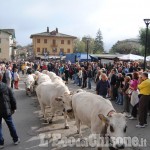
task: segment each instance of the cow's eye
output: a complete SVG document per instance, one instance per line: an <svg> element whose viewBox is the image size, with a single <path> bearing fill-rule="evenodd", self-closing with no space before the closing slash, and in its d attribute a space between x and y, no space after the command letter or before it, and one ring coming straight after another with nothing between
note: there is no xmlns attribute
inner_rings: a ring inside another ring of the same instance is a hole
<svg viewBox="0 0 150 150"><path fill-rule="evenodd" d="M126 132L127 126L125 126L124 131L125 134Z"/></svg>
<svg viewBox="0 0 150 150"><path fill-rule="evenodd" d="M114 132L114 129L112 125L110 125L110 131L113 132Z"/></svg>

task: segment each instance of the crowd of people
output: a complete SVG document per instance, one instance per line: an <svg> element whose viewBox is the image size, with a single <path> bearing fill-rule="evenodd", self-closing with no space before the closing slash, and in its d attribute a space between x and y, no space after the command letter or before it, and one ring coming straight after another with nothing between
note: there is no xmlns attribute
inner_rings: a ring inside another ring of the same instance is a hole
<svg viewBox="0 0 150 150"><path fill-rule="evenodd" d="M55 62L47 62L38 61L30 63L24 63L19 66L23 74L26 73L28 68L32 68L35 72L37 70L39 71L46 70L54 72L64 80L68 85L68 78L75 84L81 88L84 89L84 88L88 89L92 89L92 85L94 85L96 93L101 96L109 99L119 105L123 105L123 109L122 112L125 112L127 117L131 120L137 119L137 115L139 111L139 124L135 127L146 127L147 123L147 114L149 103L148 98L150 101L150 79L148 79L148 73L143 71L141 63L135 62L115 62L114 64L108 63L110 64L102 64L99 62L89 62L87 65L87 62L84 62L72 64L69 62L65 63ZM142 91L144 87L144 92Z"/></svg>
<svg viewBox="0 0 150 150"><path fill-rule="evenodd" d="M85 88L90 91L94 84L94 89L97 94L114 102L118 105L123 105L122 110L130 120L138 119L139 123L135 126L138 128L145 128L147 125L147 117L148 111L150 104L150 80L148 76L148 71L144 72L140 63L136 62L114 62L114 64L108 63L110 64L103 64L99 62L84 62L72 64L71 62L63 63L50 61L48 62L38 60L33 62L14 62L0 63L1 84L5 82L8 88L12 88L19 89L18 83L20 79L20 73L23 77L28 73L28 69L32 70L32 72L37 71L41 71L46 70L54 72L64 80L67 85L71 80L71 83L76 85L83 89ZM1 134L0 133L0 144L4 142ZM13 140L18 142L18 138L16 133L16 139ZM16 132L15 129L12 129L12 132ZM2 117L0 115L0 122ZM139 118L136 118L138 114ZM0 129L1 127L1 121L0 123ZM14 110L11 111L14 112Z"/></svg>

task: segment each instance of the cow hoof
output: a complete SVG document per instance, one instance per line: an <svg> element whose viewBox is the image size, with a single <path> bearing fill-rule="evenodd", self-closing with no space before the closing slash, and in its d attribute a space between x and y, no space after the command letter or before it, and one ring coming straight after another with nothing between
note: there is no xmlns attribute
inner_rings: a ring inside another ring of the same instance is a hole
<svg viewBox="0 0 150 150"><path fill-rule="evenodd" d="M69 129L69 126L65 126L65 129Z"/></svg>
<svg viewBox="0 0 150 150"><path fill-rule="evenodd" d="M44 120L44 123L47 123L47 120Z"/></svg>
<svg viewBox="0 0 150 150"><path fill-rule="evenodd" d="M119 150L113 147L109 147L109 150Z"/></svg>
<svg viewBox="0 0 150 150"><path fill-rule="evenodd" d="M52 124L52 120L49 120L49 124Z"/></svg>

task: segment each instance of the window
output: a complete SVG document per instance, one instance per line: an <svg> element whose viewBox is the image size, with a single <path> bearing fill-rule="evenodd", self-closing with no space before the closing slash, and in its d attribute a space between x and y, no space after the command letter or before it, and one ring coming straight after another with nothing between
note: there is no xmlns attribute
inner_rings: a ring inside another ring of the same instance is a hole
<svg viewBox="0 0 150 150"><path fill-rule="evenodd" d="M57 52L57 48L53 48L53 53L56 53Z"/></svg>
<svg viewBox="0 0 150 150"><path fill-rule="evenodd" d="M0 49L0 54L1 52L1 47Z"/></svg>
<svg viewBox="0 0 150 150"><path fill-rule="evenodd" d="M44 43L47 43L47 39L44 39Z"/></svg>
<svg viewBox="0 0 150 150"><path fill-rule="evenodd" d="M43 48L42 51L43 55L45 53L47 53L47 48Z"/></svg>
<svg viewBox="0 0 150 150"><path fill-rule="evenodd" d="M37 52L40 52L40 48L37 48Z"/></svg>
<svg viewBox="0 0 150 150"><path fill-rule="evenodd" d="M56 40L53 39L53 45L56 45Z"/></svg>
<svg viewBox="0 0 150 150"><path fill-rule="evenodd" d="M70 45L70 40L68 40L68 45Z"/></svg>
<svg viewBox="0 0 150 150"><path fill-rule="evenodd" d="M37 39L37 43L40 43L40 39Z"/></svg>
<svg viewBox="0 0 150 150"><path fill-rule="evenodd" d="M64 44L64 40L61 40L61 44Z"/></svg>
<svg viewBox="0 0 150 150"><path fill-rule="evenodd" d="M70 49L67 49L67 53L70 53Z"/></svg>
<svg viewBox="0 0 150 150"><path fill-rule="evenodd" d="M63 52L64 54L64 48L62 48L61 47L60 52Z"/></svg>

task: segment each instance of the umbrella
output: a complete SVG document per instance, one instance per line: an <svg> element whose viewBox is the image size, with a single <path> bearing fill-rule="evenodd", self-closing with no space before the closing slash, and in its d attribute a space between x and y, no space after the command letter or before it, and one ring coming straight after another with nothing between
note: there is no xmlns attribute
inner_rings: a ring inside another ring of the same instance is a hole
<svg viewBox="0 0 150 150"><path fill-rule="evenodd" d="M124 55L120 57L117 57L121 60L133 60L131 61L140 60L144 60L144 57L142 56L131 54L126 54L128 55Z"/></svg>

